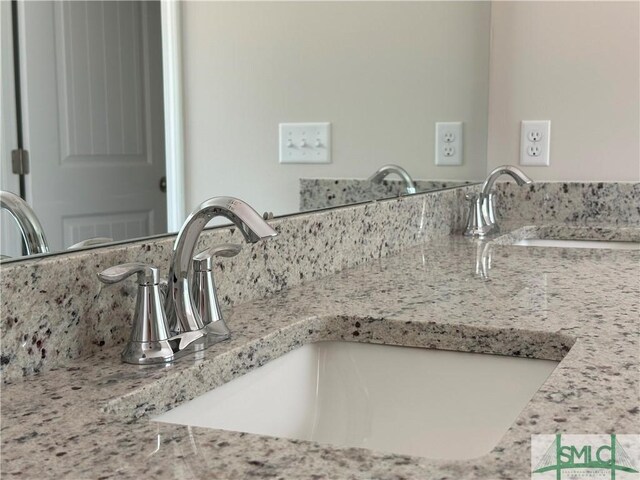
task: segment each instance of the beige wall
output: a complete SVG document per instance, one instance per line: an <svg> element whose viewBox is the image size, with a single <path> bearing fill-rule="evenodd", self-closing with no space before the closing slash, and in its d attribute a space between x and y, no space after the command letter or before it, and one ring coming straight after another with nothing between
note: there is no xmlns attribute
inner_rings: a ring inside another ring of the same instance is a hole
<svg viewBox="0 0 640 480"><path fill-rule="evenodd" d="M382 164L402 163L416 179L482 179L486 171L486 153L490 3L480 2L184 2L183 11L187 208L213 195L238 195L261 211L270 210L277 214L296 211L299 203L298 181L300 177L366 177ZM333 163L329 165L279 165L278 160L278 122L332 121ZM465 121L465 165L461 167L434 167L434 122Z"/></svg>
<svg viewBox="0 0 640 480"><path fill-rule="evenodd" d="M529 167L524 170L536 180L567 180L640 181L640 77L639 73L640 41L639 35L640 3L636 2L494 2L492 8L492 26L488 158L489 169L501 164L519 162L520 120L551 120L551 167Z"/></svg>
<svg viewBox="0 0 640 480"><path fill-rule="evenodd" d="M294 211L298 204L299 177L365 177L382 163L403 163L416 178L462 179L480 178L500 163L519 163L520 121L549 119L552 123L551 166L524 168L535 180L640 181L640 40L639 35L640 4L636 2L512 2L406 2L399 8L391 2L184 2L183 9L187 204L189 208L211 195L234 195L246 199L259 210L271 210L277 214ZM278 165L277 134L278 122L331 121L333 129L333 165ZM461 167L434 167L433 162L434 122L465 120L465 165ZM488 31L489 16L492 28L490 82Z"/></svg>

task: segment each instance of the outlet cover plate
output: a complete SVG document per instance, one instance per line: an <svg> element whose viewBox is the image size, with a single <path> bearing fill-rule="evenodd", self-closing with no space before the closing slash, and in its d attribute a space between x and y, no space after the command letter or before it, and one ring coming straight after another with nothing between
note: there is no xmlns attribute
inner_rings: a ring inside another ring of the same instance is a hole
<svg viewBox="0 0 640 480"><path fill-rule="evenodd" d="M550 162L550 120L544 120L542 121L522 121L521 126L520 153L520 166L549 166Z"/></svg>
<svg viewBox="0 0 640 480"><path fill-rule="evenodd" d="M442 166L459 166L463 164L463 122L437 122L435 134L435 165Z"/></svg>
<svg viewBox="0 0 640 480"><path fill-rule="evenodd" d="M317 123L283 123L279 124L279 163L284 164L326 164L331 163L331 147L330 122L319 122Z"/></svg>

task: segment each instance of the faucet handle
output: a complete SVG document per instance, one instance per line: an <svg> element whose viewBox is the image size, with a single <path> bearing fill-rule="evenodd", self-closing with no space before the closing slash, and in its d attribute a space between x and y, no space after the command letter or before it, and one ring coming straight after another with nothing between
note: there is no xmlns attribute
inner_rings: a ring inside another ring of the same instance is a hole
<svg viewBox="0 0 640 480"><path fill-rule="evenodd" d="M193 277L192 290L196 309L210 337L210 341L218 341L229 338L230 332L224 320L220 307L212 271L212 257L232 257L237 255L241 250L241 245L235 244L220 244L199 253L193 257L193 267L194 273Z"/></svg>
<svg viewBox="0 0 640 480"><path fill-rule="evenodd" d="M133 274L137 274L138 292L130 337L121 356L122 360L127 363L142 365L171 362L174 358L174 351L170 343L169 330L160 290L159 270L155 267L142 263L134 262L117 265L98 273L99 280L106 284L114 284L124 280Z"/></svg>
<svg viewBox="0 0 640 480"><path fill-rule="evenodd" d="M494 226L488 222L484 212L486 207L485 205L486 197L481 193L469 193L464 196L468 200L467 217L467 225L464 234L465 236L482 237L486 236L491 231Z"/></svg>
<svg viewBox="0 0 640 480"><path fill-rule="evenodd" d="M205 250L197 254L193 258L193 268L195 272L203 272L212 270L212 257L225 257L229 258L238 255L242 248L242 245L226 243L224 244L220 244Z"/></svg>
<svg viewBox="0 0 640 480"><path fill-rule="evenodd" d="M139 285L159 285L159 270L155 267L139 262L133 262L118 265L108 268L97 274L100 281L106 284L112 284L117 283L136 273L139 275L137 280Z"/></svg>

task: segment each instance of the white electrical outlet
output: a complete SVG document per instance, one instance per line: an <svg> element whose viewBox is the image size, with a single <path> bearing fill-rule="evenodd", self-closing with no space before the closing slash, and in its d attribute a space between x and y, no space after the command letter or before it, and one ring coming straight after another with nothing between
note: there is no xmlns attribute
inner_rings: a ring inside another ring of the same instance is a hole
<svg viewBox="0 0 640 480"><path fill-rule="evenodd" d="M527 166L549 166L550 162L550 121L522 121L521 130L520 165Z"/></svg>
<svg viewBox="0 0 640 480"><path fill-rule="evenodd" d="M463 126L462 122L437 122L435 136L435 164L441 166L458 166L463 164Z"/></svg>
<svg viewBox="0 0 640 480"><path fill-rule="evenodd" d="M324 164L331 163L330 125L327 121L322 123L283 123L279 124L279 163L285 163Z"/></svg>

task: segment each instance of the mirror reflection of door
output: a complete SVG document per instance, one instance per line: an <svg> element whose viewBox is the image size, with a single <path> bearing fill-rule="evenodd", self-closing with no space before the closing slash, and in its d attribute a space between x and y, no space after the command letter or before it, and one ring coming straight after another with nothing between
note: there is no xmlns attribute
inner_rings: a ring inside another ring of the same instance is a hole
<svg viewBox="0 0 640 480"><path fill-rule="evenodd" d="M18 24L24 148L30 153L30 172L25 178L26 199L40 218L53 252L89 238L104 237L123 240L166 232L166 199L159 182L165 173L161 30L159 1L47 1L18 3Z"/></svg>

